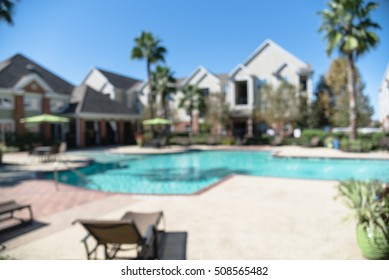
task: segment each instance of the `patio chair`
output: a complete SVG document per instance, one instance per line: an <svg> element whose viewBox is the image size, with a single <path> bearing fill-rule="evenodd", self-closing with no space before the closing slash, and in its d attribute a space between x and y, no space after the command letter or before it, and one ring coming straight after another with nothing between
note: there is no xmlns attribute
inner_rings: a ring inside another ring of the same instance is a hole
<svg viewBox="0 0 389 280"><path fill-rule="evenodd" d="M23 223L27 223L32 222L33 218L33 213L31 207L31 205L27 204L20 204L13 200L9 200L11 201L0 202L0 222L11 219L16 219L22 222ZM24 209L27 209L29 213L29 219L25 219L17 218L14 216L14 212Z"/></svg>
<svg viewBox="0 0 389 280"><path fill-rule="evenodd" d="M131 250L136 254L129 259L153 259L157 258L158 247L157 236L157 231L160 223L163 217L163 212L147 213L125 212L123 217L119 220L77 220L72 224L79 222L89 233L82 241L85 247L87 258L90 259L94 253L94 259L97 259L97 250L101 244L104 248L104 258L107 259L121 258L116 255L122 251ZM89 248L88 241L91 236L96 240L96 244L93 248ZM123 245L129 245L125 249Z"/></svg>

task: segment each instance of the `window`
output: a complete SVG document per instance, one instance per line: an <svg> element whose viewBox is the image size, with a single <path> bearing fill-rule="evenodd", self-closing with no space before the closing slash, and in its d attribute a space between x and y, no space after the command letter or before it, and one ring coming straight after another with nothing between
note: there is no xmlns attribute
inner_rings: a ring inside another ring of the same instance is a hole
<svg viewBox="0 0 389 280"><path fill-rule="evenodd" d="M60 112L64 111L65 107L65 101L56 99L51 99L50 102L50 111L53 112Z"/></svg>
<svg viewBox="0 0 389 280"><path fill-rule="evenodd" d="M41 109L41 99L39 98L29 97L25 97L24 100L24 106L25 110L30 111L40 111Z"/></svg>
<svg viewBox="0 0 389 280"><path fill-rule="evenodd" d="M248 98L247 85L247 81L239 81L235 83L235 104L238 105L247 105L248 103Z"/></svg>
<svg viewBox="0 0 389 280"><path fill-rule="evenodd" d="M203 96L208 96L209 94L209 89L207 88L203 88L199 90L201 91Z"/></svg>
<svg viewBox="0 0 389 280"><path fill-rule="evenodd" d="M307 76L303 75L301 75L300 78L299 83L299 87L300 91L304 92L307 91Z"/></svg>
<svg viewBox="0 0 389 280"><path fill-rule="evenodd" d="M12 98L10 97L0 97L0 108L3 109L8 109L12 108Z"/></svg>

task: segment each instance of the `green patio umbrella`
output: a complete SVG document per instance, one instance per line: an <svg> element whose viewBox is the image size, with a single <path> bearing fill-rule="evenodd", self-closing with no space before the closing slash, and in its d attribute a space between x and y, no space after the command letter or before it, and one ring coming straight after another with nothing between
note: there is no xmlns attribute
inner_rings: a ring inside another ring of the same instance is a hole
<svg viewBox="0 0 389 280"><path fill-rule="evenodd" d="M144 125L165 125L172 124L172 121L166 119L160 118L156 118L152 119L146 120L141 123Z"/></svg>
<svg viewBox="0 0 389 280"><path fill-rule="evenodd" d="M54 115L46 114L43 114L39 115L23 118L19 121L22 123L67 123L69 122L69 118Z"/></svg>

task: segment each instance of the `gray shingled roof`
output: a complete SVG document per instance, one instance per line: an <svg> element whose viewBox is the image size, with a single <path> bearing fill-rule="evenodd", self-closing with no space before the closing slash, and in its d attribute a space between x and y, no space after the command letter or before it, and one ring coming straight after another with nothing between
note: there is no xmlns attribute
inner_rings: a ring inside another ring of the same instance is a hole
<svg viewBox="0 0 389 280"><path fill-rule="evenodd" d="M74 87L72 84L66 81L55 74L26 57L20 54L16 54L7 60L0 62L0 88L12 88L19 80L22 77L29 74L34 73L38 74L56 93L70 94Z"/></svg>
<svg viewBox="0 0 389 280"><path fill-rule="evenodd" d="M110 82L114 87L121 89L126 90L133 86L135 84L142 81L140 81L140 80L118 74L113 73L108 71L97 68Z"/></svg>
<svg viewBox="0 0 389 280"><path fill-rule="evenodd" d="M221 80L222 84L226 84L228 82L228 78L229 78L227 73L222 73L224 74L214 74Z"/></svg>
<svg viewBox="0 0 389 280"><path fill-rule="evenodd" d="M64 113L96 113L121 115L126 114L134 114L131 110L121 103L110 99L108 95L102 94L85 85L77 86L72 93L71 103L68 108Z"/></svg>

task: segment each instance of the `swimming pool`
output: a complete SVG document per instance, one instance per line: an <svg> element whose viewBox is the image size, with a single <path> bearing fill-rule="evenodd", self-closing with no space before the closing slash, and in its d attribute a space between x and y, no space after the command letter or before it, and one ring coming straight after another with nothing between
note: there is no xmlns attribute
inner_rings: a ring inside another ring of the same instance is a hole
<svg viewBox="0 0 389 280"><path fill-rule="evenodd" d="M308 158L283 158L273 157L270 152L237 151L193 151L184 153L157 155L129 155L99 154L91 155L97 162L87 167L78 169L76 173L72 171L65 171L59 172L59 181L64 183L96 190L141 194L190 194L195 193L231 174L240 174L271 177L294 178L329 180L343 180L352 179L363 180L378 179L389 183L389 160L328 159ZM53 179L53 174L46 174L46 178Z"/></svg>

